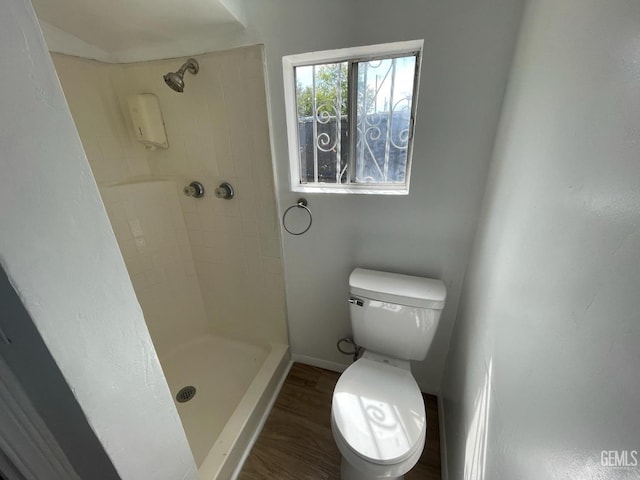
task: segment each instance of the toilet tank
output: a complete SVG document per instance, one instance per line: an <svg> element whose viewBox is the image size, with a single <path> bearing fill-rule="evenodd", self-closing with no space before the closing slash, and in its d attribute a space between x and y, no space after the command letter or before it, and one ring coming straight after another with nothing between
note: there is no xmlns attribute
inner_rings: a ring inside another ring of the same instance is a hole
<svg viewBox="0 0 640 480"><path fill-rule="evenodd" d="M446 298L446 287L441 280L356 268L349 277L350 291L350 307L351 321L355 343L368 350L392 357L405 360L423 360L426 356L434 336Z"/></svg>

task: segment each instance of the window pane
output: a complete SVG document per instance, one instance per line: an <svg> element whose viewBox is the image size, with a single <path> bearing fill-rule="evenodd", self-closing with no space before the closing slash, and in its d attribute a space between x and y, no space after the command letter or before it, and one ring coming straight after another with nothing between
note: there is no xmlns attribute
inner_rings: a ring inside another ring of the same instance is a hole
<svg viewBox="0 0 640 480"><path fill-rule="evenodd" d="M359 183L404 183L405 179L410 131L411 113L416 63L416 55L358 63L357 90L357 105L355 181Z"/></svg>
<svg viewBox="0 0 640 480"><path fill-rule="evenodd" d="M317 182L326 183L343 183L347 181L348 147L347 93L348 85L347 62L295 67L299 152L301 183Z"/></svg>

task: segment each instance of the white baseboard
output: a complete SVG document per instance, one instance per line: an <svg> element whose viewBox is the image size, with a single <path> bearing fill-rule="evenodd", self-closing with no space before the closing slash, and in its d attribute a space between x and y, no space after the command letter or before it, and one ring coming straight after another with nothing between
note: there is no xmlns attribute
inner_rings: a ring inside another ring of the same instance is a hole
<svg viewBox="0 0 640 480"><path fill-rule="evenodd" d="M447 453L446 449L447 445L446 441L445 422L445 417L444 404L441 394L437 396L438 402L438 414L439 426L440 440L441 462L441 480L448 480L448 472Z"/></svg>
<svg viewBox="0 0 640 480"><path fill-rule="evenodd" d="M291 356L293 362L296 362L321 368L332 371L342 373L350 364L343 364L304 355L296 354L294 352Z"/></svg>
<svg viewBox="0 0 640 480"><path fill-rule="evenodd" d="M432 385L423 385L419 384L420 390L423 394L424 393L435 396L439 398L440 393L440 389L439 388Z"/></svg>

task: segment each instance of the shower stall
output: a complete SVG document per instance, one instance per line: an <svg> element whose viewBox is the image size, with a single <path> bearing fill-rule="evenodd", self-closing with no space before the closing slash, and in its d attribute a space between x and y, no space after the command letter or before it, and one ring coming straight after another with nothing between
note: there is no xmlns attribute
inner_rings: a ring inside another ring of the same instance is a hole
<svg viewBox="0 0 640 480"><path fill-rule="evenodd" d="M198 56L174 72L184 58L129 64L109 64L53 53L52 57L158 355L202 479L229 478L245 452L289 364L278 220L276 210L261 46L254 46ZM137 141L127 101L130 96L152 93L158 98L169 148L150 148ZM225 182L233 186L233 199L215 197L214 189ZM195 180L204 185L204 195L184 195L183 190Z"/></svg>

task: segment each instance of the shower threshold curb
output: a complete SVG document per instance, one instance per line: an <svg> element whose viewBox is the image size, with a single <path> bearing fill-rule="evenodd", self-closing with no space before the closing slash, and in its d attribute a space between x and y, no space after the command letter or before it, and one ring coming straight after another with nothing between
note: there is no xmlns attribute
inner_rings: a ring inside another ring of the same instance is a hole
<svg viewBox="0 0 640 480"><path fill-rule="evenodd" d="M272 344L270 353L226 424L218 438L198 470L200 480L235 479L239 473L243 463L260 431L291 365L288 345Z"/></svg>

